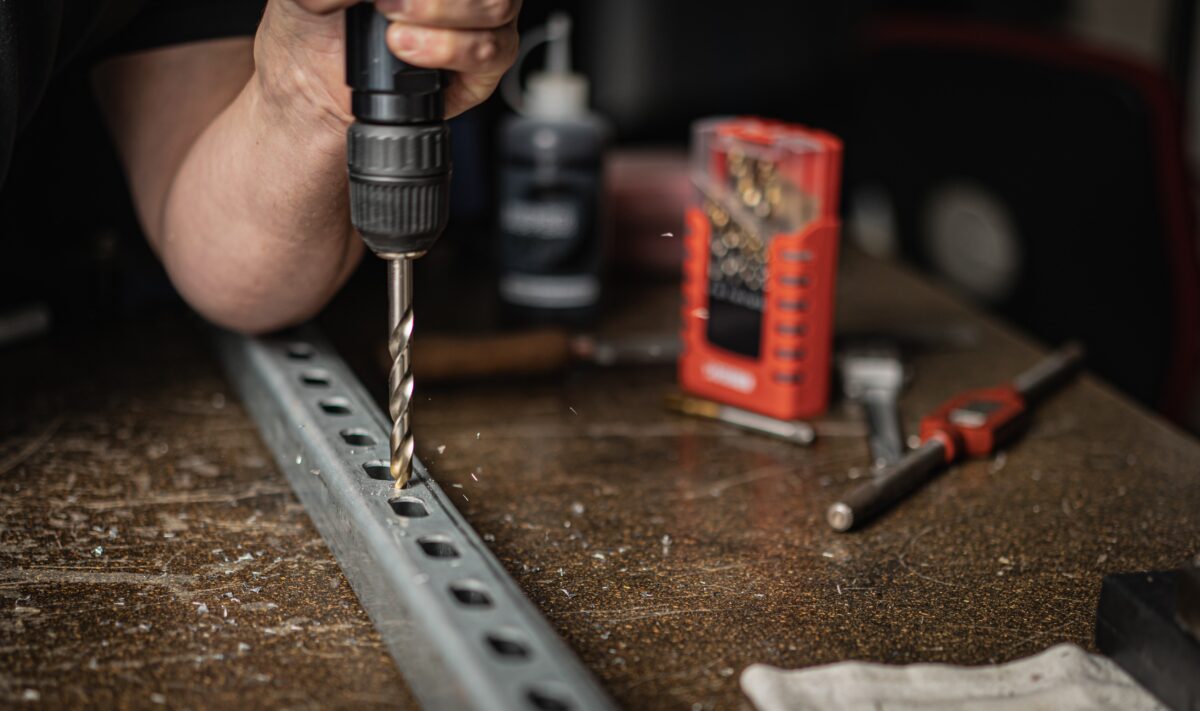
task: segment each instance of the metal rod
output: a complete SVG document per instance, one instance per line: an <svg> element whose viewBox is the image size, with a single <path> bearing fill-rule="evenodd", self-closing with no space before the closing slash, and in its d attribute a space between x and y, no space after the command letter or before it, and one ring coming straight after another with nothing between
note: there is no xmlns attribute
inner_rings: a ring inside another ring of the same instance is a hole
<svg viewBox="0 0 1200 711"><path fill-rule="evenodd" d="M1033 406L1073 374L1083 361L1085 352L1083 347L1077 343L1069 343L1012 380L1012 386L1023 398L1027 406Z"/></svg>
<svg viewBox="0 0 1200 711"><path fill-rule="evenodd" d="M730 406L721 406L716 419L723 422L751 431L804 445L812 444L815 439L815 433L813 428L808 422L780 420Z"/></svg>
<svg viewBox="0 0 1200 711"><path fill-rule="evenodd" d="M840 532L847 531L865 522L903 497L927 479L945 460L945 446L934 438L908 454L899 462L882 470L875 476L852 490L839 501L830 506L827 512L827 519L831 527Z"/></svg>
<svg viewBox="0 0 1200 711"><path fill-rule="evenodd" d="M412 307L412 260L404 257L388 259L389 349L393 362L389 375L389 412L393 423L389 438L391 447L390 462L390 472L398 487L404 487L411 477L415 446L411 425L411 407L414 389L414 383L411 365L411 341L414 325L414 317Z"/></svg>
<svg viewBox="0 0 1200 711"><path fill-rule="evenodd" d="M227 373L282 470L336 558L416 697L426 709L612 709L612 701L524 595L419 461L414 459L414 476L407 487L397 490L389 472L386 418L337 354L309 327L288 338L255 339L228 333L218 334L219 352Z"/></svg>
<svg viewBox="0 0 1200 711"><path fill-rule="evenodd" d="M672 392L666 396L665 403L668 409L683 414L723 422L746 430L803 445L812 444L815 439L815 431L812 425L806 422L797 420L780 420L730 406L722 405L716 402Z"/></svg>

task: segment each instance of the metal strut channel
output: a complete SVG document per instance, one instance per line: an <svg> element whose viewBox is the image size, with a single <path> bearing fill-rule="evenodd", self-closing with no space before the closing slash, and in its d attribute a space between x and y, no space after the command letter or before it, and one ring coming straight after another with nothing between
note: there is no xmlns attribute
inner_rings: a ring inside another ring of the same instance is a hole
<svg viewBox="0 0 1200 711"><path fill-rule="evenodd" d="M409 486L397 491L388 472L388 422L346 365L312 326L292 338L248 338L223 332L218 334L219 353L226 371L278 462L375 624L414 694L426 709L515 709L525 711L558 711L615 708L605 692L523 594L418 460Z"/></svg>

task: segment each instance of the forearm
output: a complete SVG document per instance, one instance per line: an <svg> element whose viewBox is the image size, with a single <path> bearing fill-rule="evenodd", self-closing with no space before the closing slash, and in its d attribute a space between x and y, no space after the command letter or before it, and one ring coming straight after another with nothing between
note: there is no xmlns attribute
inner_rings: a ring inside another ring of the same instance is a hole
<svg viewBox="0 0 1200 711"><path fill-rule="evenodd" d="M243 331L268 331L306 319L326 303L355 265L361 249L348 221L344 134L348 117L335 109L344 102L330 93L345 86L332 76L335 62L329 62L329 75L315 82L274 35L288 34L269 12L256 39L234 38L181 45L118 57L98 67L94 75L95 92L125 166L141 225L181 294L204 316L220 324ZM306 37L319 38L318 32L303 32Z"/></svg>
<svg viewBox="0 0 1200 711"><path fill-rule="evenodd" d="M257 73L232 103L207 126L188 151L165 196L160 224L152 239L175 285L192 306L212 321L237 330L259 332L294 324L315 314L344 282L362 254L362 245L349 224L344 139L332 119L270 100Z"/></svg>
<svg viewBox="0 0 1200 711"><path fill-rule="evenodd" d="M226 327L253 332L271 330L299 322L319 311L349 275L364 250L349 220L345 144L351 98L345 84L342 9L355 0L269 0L255 40L244 37L183 44L120 57L98 66L94 75L96 94L126 168L134 201L144 230L181 294L205 317ZM393 20L388 32L389 49L406 62L453 71L446 97L448 113L455 114L483 100L516 56L518 0L489 0L381 2L376 6Z"/></svg>

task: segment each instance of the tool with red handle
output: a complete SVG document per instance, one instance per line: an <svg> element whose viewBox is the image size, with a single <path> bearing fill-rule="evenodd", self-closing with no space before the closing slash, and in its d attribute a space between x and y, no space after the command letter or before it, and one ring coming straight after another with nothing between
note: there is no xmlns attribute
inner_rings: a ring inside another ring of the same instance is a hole
<svg viewBox="0 0 1200 711"><path fill-rule="evenodd" d="M1030 410L1075 373L1082 361L1084 352L1079 344L1070 344L1021 374L1010 383L996 387L964 392L952 398L922 419L920 431L922 444L894 465L886 468L831 506L827 513L827 521L836 531L847 531L875 516L912 491L940 468L962 459L987 457L1016 437L1024 427Z"/></svg>

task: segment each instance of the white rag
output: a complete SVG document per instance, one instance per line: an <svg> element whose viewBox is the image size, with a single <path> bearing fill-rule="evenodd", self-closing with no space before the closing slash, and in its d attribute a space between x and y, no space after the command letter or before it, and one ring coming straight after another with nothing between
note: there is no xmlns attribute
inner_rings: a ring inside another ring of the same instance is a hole
<svg viewBox="0 0 1200 711"><path fill-rule="evenodd" d="M851 711L885 711L983 709L987 711L1079 711L1096 709L1107 711L1166 711L1164 707L1109 658L1088 653L1074 644L1060 644L1034 656L997 666L964 667L941 664L917 664L901 666L859 662L845 662L797 670L784 670L760 663L746 667L740 678L740 686L759 711L821 711L832 709Z"/></svg>

